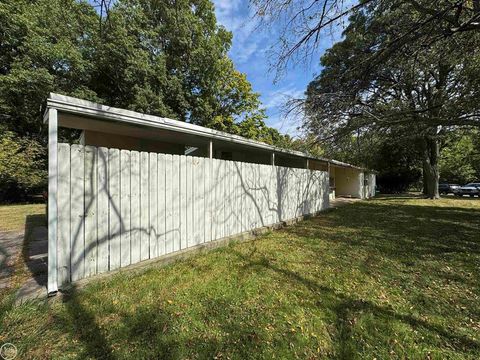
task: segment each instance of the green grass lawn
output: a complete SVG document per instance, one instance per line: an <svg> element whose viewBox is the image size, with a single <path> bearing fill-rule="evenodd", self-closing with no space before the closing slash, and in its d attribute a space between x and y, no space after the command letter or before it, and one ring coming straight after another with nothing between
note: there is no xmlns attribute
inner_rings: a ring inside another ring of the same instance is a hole
<svg viewBox="0 0 480 360"><path fill-rule="evenodd" d="M326 358L355 359L480 359L480 200L453 199L433 201L400 197L390 197L366 201L328 211L315 218L281 230L269 233L252 242L239 243L160 268L152 268L142 273L121 273L103 281L97 281L61 300L47 304L27 304L9 309L5 299L0 320L0 342L11 342L19 348L21 358L190 359L303 359Z"/></svg>
<svg viewBox="0 0 480 360"><path fill-rule="evenodd" d="M25 221L26 217L30 215L45 215L45 204L26 204L24 205L0 205L0 231L24 231Z"/></svg>

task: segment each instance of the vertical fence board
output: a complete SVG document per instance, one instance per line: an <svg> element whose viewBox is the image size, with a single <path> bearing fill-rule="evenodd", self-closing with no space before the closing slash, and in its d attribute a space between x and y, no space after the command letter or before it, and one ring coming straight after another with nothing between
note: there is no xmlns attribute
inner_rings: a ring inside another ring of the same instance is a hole
<svg viewBox="0 0 480 360"><path fill-rule="evenodd" d="M149 203L149 154L146 152L141 152L140 155L140 220L140 256L141 260L145 260L149 258L149 254L150 248L149 244L150 240L150 226Z"/></svg>
<svg viewBox="0 0 480 360"><path fill-rule="evenodd" d="M222 209L222 224L220 232L220 237L222 238L227 236L228 222L228 208L227 210L228 202L227 203L228 195L228 176L227 167L228 161L222 159L221 164L221 188L222 186L221 192L222 196L220 201Z"/></svg>
<svg viewBox="0 0 480 360"><path fill-rule="evenodd" d="M130 151L125 150L121 150L120 155L120 163L121 169L120 173L121 193L120 197L121 219L121 241L120 245L121 249L121 260L120 265L121 267L128 266L131 262L131 166L131 156Z"/></svg>
<svg viewBox="0 0 480 360"><path fill-rule="evenodd" d="M70 243L70 181L70 146L67 144L58 144L58 229L57 234L58 238L57 259L57 267L58 275L57 280L60 287L70 281L70 256L71 252Z"/></svg>
<svg viewBox="0 0 480 360"><path fill-rule="evenodd" d="M172 214L173 218L173 251L177 251L180 250L181 241L180 224L180 218L181 214L180 203L181 200L180 195L181 190L180 187L180 155L173 155L172 168L172 192L173 198L172 200L173 210Z"/></svg>
<svg viewBox="0 0 480 360"><path fill-rule="evenodd" d="M98 244L97 259L97 269L98 273L102 273L108 271L109 267L109 202L108 179L108 149L103 147L99 147L97 152L98 156L97 163L97 174L98 178L97 183L97 214L98 214L97 218L98 222L97 227Z"/></svg>
<svg viewBox="0 0 480 360"><path fill-rule="evenodd" d="M138 151L131 151L130 156L131 167L130 170L131 192L131 200L130 202L131 210L130 214L131 218L131 233L130 238L131 242L130 255L132 263L138 263L141 259L140 245L141 239L141 223L140 216L141 218L140 183L140 155Z"/></svg>
<svg viewBox="0 0 480 360"><path fill-rule="evenodd" d="M254 164L249 164L249 175L248 173L249 181L249 209L248 207L249 215L249 221L248 230L251 230L257 226L255 226L257 214L257 210L255 206L256 202L255 179L255 171Z"/></svg>
<svg viewBox="0 0 480 360"><path fill-rule="evenodd" d="M248 183L247 180L247 171L248 165L247 163L243 163L240 167L240 172L242 193L241 198L242 196L241 203L242 209L241 226L242 232L246 232L247 230L248 215L247 206L247 187Z"/></svg>
<svg viewBox="0 0 480 360"><path fill-rule="evenodd" d="M277 223L279 222L278 215L279 211L278 206L279 205L278 201L277 180L277 167L272 165L270 174L271 178L270 180L271 184L271 205L272 209L273 223Z"/></svg>
<svg viewBox="0 0 480 360"><path fill-rule="evenodd" d="M184 175L182 179L182 183L184 191L183 193L183 197L185 201L182 204L183 212L185 223L183 228L184 232L183 231L184 241L187 248L194 245L193 239L194 223L194 199L193 192L196 185L193 180L194 164L194 159L191 155L186 157L181 157L186 161L184 167L185 168Z"/></svg>
<svg viewBox="0 0 480 360"><path fill-rule="evenodd" d="M191 166L192 156L180 156L179 158L180 174L179 172L180 188L179 194L180 198L179 212L180 214L180 241L179 250L189 246L191 228L194 224L191 224L191 210L192 206L191 201L191 189L193 185L189 180L192 170Z"/></svg>
<svg viewBox="0 0 480 360"><path fill-rule="evenodd" d="M224 229L224 183L223 160L216 160L217 164L218 182L214 185L217 187L216 196L216 204L217 214L216 218L217 222L217 227L216 238L218 239L223 237Z"/></svg>
<svg viewBox="0 0 480 360"><path fill-rule="evenodd" d="M213 178L212 185L213 186L212 193L214 193L214 197L213 222L213 229L212 240L219 239L221 235L220 236L221 218L221 200L222 196L221 191L221 172L220 174L221 161L217 159L212 159L213 165L213 170L212 174Z"/></svg>
<svg viewBox="0 0 480 360"><path fill-rule="evenodd" d="M173 173L173 155L167 154L165 158L166 179L165 186L165 192L166 200L165 198L166 212L166 230L165 235L166 245L165 249L167 254L173 252L174 248L173 244L174 240L174 233L173 210L173 181L172 177Z"/></svg>
<svg viewBox="0 0 480 360"><path fill-rule="evenodd" d="M266 226L272 222L269 222L268 199L268 176L267 169L268 165L261 165L260 170L260 174L259 178L260 182L259 191L261 199L261 211L260 215L261 222L261 226Z"/></svg>
<svg viewBox="0 0 480 360"><path fill-rule="evenodd" d="M203 179L204 197L204 208L205 214L203 228L203 241L206 242L210 241L210 233L209 231L211 215L210 214L210 169L209 165L210 163L210 159L206 158L202 159L203 163L203 167L204 175Z"/></svg>
<svg viewBox="0 0 480 360"><path fill-rule="evenodd" d="M71 150L71 188L70 192L71 196L71 244L72 254L70 259L71 263L72 281L73 281L83 278L85 273L84 258L84 215L85 217L84 208L84 147L80 145L72 145Z"/></svg>
<svg viewBox="0 0 480 360"><path fill-rule="evenodd" d="M157 223L158 229L158 241L157 243L159 256L165 254L165 244L166 222L166 216L165 193L165 154L158 154L158 179L158 219Z"/></svg>
<svg viewBox="0 0 480 360"><path fill-rule="evenodd" d="M226 237L230 235L231 208L231 190L230 167L230 161L223 161L223 199L224 217L223 236L221 237Z"/></svg>
<svg viewBox="0 0 480 360"><path fill-rule="evenodd" d="M290 210L291 206L291 202L289 200L290 195L289 195L291 191L293 191L291 172L291 169L287 168L284 168L285 184L284 183L285 188L283 196L284 202L283 200L284 208L284 220L292 218L291 217Z"/></svg>
<svg viewBox="0 0 480 360"><path fill-rule="evenodd" d="M233 172L235 184L235 233L242 233L242 224L241 203L242 192L241 175L241 168L239 162L233 162Z"/></svg>
<svg viewBox="0 0 480 360"><path fill-rule="evenodd" d="M237 233L236 234L241 232L241 221L240 198L240 180L238 170L238 163L236 162L232 162L233 170L234 186L235 192L234 215L235 213L234 219L235 217L234 228L234 233Z"/></svg>
<svg viewBox="0 0 480 360"><path fill-rule="evenodd" d="M202 158L196 158L196 176L195 187L194 187L196 199L195 204L196 204L194 212L195 222L195 244L202 244L205 240L204 233L205 235L205 218L206 220L205 211L205 163L206 159Z"/></svg>
<svg viewBox="0 0 480 360"><path fill-rule="evenodd" d="M85 146L85 166L84 170L85 174L85 277L94 276L97 272L97 148L92 146Z"/></svg>
<svg viewBox="0 0 480 360"><path fill-rule="evenodd" d="M291 203L290 210L289 218L295 218L296 214L298 195L297 190L298 192L298 181L296 169L291 169L291 175L292 187L291 185L292 190L289 194L289 202Z"/></svg>
<svg viewBox="0 0 480 360"><path fill-rule="evenodd" d="M225 233L225 160L218 160L219 181L216 186L218 186L218 190L217 194L218 196L216 200L218 209L218 233L217 238L223 238Z"/></svg>
<svg viewBox="0 0 480 360"><path fill-rule="evenodd" d="M237 212L236 207L237 199L237 187L235 170L233 161L229 161L229 170L230 192L230 236L238 233L236 228L237 218Z"/></svg>
<svg viewBox="0 0 480 360"><path fill-rule="evenodd" d="M257 165L253 167L254 177L254 208L255 212L254 227L257 228L261 226L260 215L261 217L261 201L260 203L261 198L259 189L260 185L259 180L259 172L261 168L261 167Z"/></svg>
<svg viewBox="0 0 480 360"><path fill-rule="evenodd" d="M109 268L111 271L120 267L120 244L121 238L120 234L121 226L120 192L120 156L118 149L109 149L109 156L108 169L109 167L108 177L110 201L109 206L109 253L110 264Z"/></svg>
<svg viewBox="0 0 480 360"><path fill-rule="evenodd" d="M188 211L188 219L187 223L188 241L187 246L195 246L195 234L198 228L198 224L196 223L197 209L196 198L196 194L198 190L199 184L197 177L198 171L198 157L189 156L187 159L190 158L190 162L187 173L187 180L188 198L190 203Z"/></svg>
<svg viewBox="0 0 480 360"><path fill-rule="evenodd" d="M251 200L252 196L251 183L251 165L252 164L248 163L243 164L244 180L244 204L243 202L244 207L243 212L244 210L244 231L249 231L251 227L251 220L252 216L251 209Z"/></svg>
<svg viewBox="0 0 480 360"><path fill-rule="evenodd" d="M157 239L158 235L158 206L157 199L158 201L157 176L158 170L157 157L157 153L149 153L149 221L150 225L149 250L149 258L154 258L158 257Z"/></svg>

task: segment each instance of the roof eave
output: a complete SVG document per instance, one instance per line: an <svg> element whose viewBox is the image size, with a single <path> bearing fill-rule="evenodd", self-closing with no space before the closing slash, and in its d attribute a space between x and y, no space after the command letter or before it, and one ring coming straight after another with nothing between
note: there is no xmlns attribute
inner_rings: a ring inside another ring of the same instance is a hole
<svg viewBox="0 0 480 360"><path fill-rule="evenodd" d="M107 106L89 101L55 93L50 93L47 102L46 114L49 108L54 108L61 111L82 116L90 116L95 118L122 122L127 124L151 127L194 135L211 139L216 140L235 143L241 145L308 159L326 162L339 166L352 168L365 171L371 171L357 166L331 159L313 156L309 154L298 151L281 148L254 140L249 139L239 136L172 119L140 113L133 111Z"/></svg>

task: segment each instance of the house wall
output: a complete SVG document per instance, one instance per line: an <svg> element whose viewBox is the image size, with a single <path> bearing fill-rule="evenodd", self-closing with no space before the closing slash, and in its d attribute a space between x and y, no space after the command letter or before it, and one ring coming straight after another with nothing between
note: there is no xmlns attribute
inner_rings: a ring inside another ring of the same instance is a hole
<svg viewBox="0 0 480 360"><path fill-rule="evenodd" d="M335 167L335 180L336 196L350 196L356 198L363 198L363 172L360 170L351 168L347 168Z"/></svg>
<svg viewBox="0 0 480 360"><path fill-rule="evenodd" d="M113 148L63 144L58 145L58 185L57 202L58 206L57 265L58 284L60 289L70 282L128 266L143 261L212 241L323 210L329 206L327 172L188 156L121 150Z"/></svg>

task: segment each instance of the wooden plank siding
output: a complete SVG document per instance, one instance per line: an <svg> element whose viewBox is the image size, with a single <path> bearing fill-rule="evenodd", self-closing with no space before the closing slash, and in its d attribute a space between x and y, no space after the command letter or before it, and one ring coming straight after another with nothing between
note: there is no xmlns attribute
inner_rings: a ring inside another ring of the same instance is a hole
<svg viewBox="0 0 480 360"><path fill-rule="evenodd" d="M58 144L58 225L57 274L60 288L70 282L123 267L217 239L238 234L299 216L320 211L328 207L328 174L322 171L288 168L275 166L187 156L162 154L77 145Z"/></svg>

